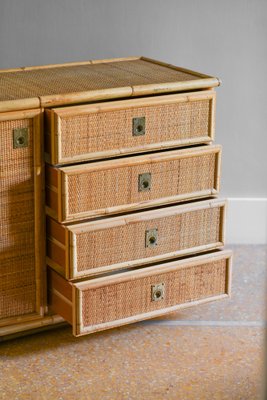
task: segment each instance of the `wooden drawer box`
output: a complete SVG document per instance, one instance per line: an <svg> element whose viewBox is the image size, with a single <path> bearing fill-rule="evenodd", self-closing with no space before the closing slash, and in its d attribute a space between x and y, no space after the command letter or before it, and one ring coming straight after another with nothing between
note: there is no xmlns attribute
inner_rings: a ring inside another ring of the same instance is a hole
<svg viewBox="0 0 267 400"><path fill-rule="evenodd" d="M213 199L212 200L196 202L138 213L66 226L60 224L50 218L47 219L47 263L67 279L76 279L83 276L97 274L117 269L121 269L197 252L224 246L225 201Z"/></svg>
<svg viewBox="0 0 267 400"><path fill-rule="evenodd" d="M68 222L85 219L91 217L133 210L146 207L213 195L218 193L219 187L220 159L221 146L209 146L155 153L141 156L131 157L108 161L103 161L59 168L46 166L46 195L47 213L60 222Z"/></svg>
<svg viewBox="0 0 267 400"><path fill-rule="evenodd" d="M214 133L215 101L215 90L206 91L121 101L107 102L46 110L46 145L47 161L53 164L70 164L88 160L119 155L201 143L208 143L212 141Z"/></svg>
<svg viewBox="0 0 267 400"><path fill-rule="evenodd" d="M51 310L66 319L73 327L73 335L78 336L154 317L175 311L181 308L190 306L229 296L230 290L231 251L218 251L212 253L178 260L145 268L90 280L77 282L72 284L52 270L49 270L49 299Z"/></svg>

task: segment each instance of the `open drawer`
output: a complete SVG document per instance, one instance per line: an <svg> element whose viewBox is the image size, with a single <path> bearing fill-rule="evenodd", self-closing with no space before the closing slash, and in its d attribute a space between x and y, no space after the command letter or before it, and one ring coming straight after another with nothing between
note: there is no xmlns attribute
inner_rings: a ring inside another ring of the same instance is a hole
<svg viewBox="0 0 267 400"><path fill-rule="evenodd" d="M224 243L225 212L226 204L225 200L215 199L209 199L146 211L69 225L63 225L48 217L47 222L47 264L68 279L75 279L88 276L149 263L222 247Z"/></svg>
<svg viewBox="0 0 267 400"><path fill-rule="evenodd" d="M58 168L46 166L46 210L48 214L59 222L72 222L98 216L136 210L159 205L173 203L196 198L207 197L218 194L220 179L220 164L221 146L210 145L156 153L138 156L121 158L114 160L94 162Z"/></svg>
<svg viewBox="0 0 267 400"><path fill-rule="evenodd" d="M50 311L60 315L72 325L74 335L78 336L123 325L134 322L155 317L175 311L182 308L224 298L230 295L231 261L231 251L215 251L210 253L181 259L148 267L73 283L68 281L51 269L48 269L48 286Z"/></svg>
<svg viewBox="0 0 267 400"><path fill-rule="evenodd" d="M54 165L71 164L90 160L127 154L202 143L210 143L214 137L215 104L216 94L214 90L175 94L135 99L131 99L65 107L55 108L45 111L46 128L45 137L47 161Z"/></svg>

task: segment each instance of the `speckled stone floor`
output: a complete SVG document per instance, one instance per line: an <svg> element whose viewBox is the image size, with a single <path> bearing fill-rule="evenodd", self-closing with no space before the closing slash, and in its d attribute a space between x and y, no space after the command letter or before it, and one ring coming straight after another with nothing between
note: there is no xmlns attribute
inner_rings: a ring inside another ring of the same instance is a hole
<svg viewBox="0 0 267 400"><path fill-rule="evenodd" d="M203 305L149 321L123 327L81 338L73 338L69 326L9 341L0 344L0 399L13 400L17 399L108 400L159 400L166 399L177 400L202 399L215 400L260 399L262 394L264 348L264 339L266 263L266 246L234 246L234 253L232 299Z"/></svg>

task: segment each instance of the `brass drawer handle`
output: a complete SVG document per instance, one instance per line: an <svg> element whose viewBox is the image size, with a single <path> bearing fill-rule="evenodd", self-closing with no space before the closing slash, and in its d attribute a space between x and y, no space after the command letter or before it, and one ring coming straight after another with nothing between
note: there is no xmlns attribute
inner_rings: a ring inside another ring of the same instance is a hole
<svg viewBox="0 0 267 400"><path fill-rule="evenodd" d="M26 147L28 146L28 128L17 128L13 129L13 149Z"/></svg>
<svg viewBox="0 0 267 400"><path fill-rule="evenodd" d="M145 135L145 117L139 117L137 118L133 118L132 127L132 135L134 136L138 136Z"/></svg>
<svg viewBox="0 0 267 400"><path fill-rule="evenodd" d="M159 283L161 284L152 285L151 288L151 300L154 301L158 301L164 299L165 290L164 283Z"/></svg>
<svg viewBox="0 0 267 400"><path fill-rule="evenodd" d="M145 243L147 248L151 248L156 247L158 243L157 244L158 238L158 229L149 229L151 230L146 230Z"/></svg>
<svg viewBox="0 0 267 400"><path fill-rule="evenodd" d="M138 191L140 192L149 191L151 188L151 173L143 173L138 176Z"/></svg>

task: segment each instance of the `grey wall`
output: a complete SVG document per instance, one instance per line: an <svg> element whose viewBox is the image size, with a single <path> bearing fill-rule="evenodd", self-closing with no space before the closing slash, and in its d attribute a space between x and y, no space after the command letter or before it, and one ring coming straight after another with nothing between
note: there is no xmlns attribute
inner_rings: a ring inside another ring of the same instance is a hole
<svg viewBox="0 0 267 400"><path fill-rule="evenodd" d="M72 61L133 55L143 55L218 76L223 80L223 86L218 89L217 116L217 132L216 141L223 144L223 159L222 192L225 196L238 197L267 197L266 175L267 171L267 107L266 103L267 83L267 0L94 0L0 0L0 68L57 63Z"/></svg>

